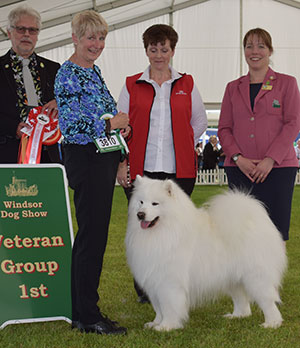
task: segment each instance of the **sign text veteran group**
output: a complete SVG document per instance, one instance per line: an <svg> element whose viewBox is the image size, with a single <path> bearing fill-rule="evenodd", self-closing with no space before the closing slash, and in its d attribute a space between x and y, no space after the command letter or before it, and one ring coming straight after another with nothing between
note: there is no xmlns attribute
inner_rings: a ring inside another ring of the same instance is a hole
<svg viewBox="0 0 300 348"><path fill-rule="evenodd" d="M71 316L70 283L71 250L73 239L73 235L68 193L64 168L59 165L0 165L0 309L0 327L2 328L11 323L64 319L68 321Z"/></svg>

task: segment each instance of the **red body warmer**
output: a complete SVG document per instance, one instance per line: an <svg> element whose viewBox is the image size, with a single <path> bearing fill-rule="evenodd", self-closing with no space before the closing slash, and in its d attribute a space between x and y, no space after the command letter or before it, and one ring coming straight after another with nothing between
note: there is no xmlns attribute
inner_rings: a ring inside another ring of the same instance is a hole
<svg viewBox="0 0 300 348"><path fill-rule="evenodd" d="M176 178L194 178L196 175L196 156L194 148L194 136L193 129L190 123L192 110L192 101L191 94L194 82L192 76L183 74L181 78L175 80L172 84L170 101L173 139L174 145L176 165ZM149 130L150 118L150 114L155 94L155 90L151 84L142 80L138 80L142 73L126 78L126 83L127 89L130 95L130 103L129 108L130 124L132 128L132 136L128 143L130 152L129 157L131 179L134 180L137 174L143 175L145 154Z"/></svg>

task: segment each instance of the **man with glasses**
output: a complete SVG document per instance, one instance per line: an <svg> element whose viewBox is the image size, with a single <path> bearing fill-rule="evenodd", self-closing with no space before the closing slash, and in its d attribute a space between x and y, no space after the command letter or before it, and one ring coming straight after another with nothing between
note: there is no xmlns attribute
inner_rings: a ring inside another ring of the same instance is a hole
<svg viewBox="0 0 300 348"><path fill-rule="evenodd" d="M54 82L56 73L60 66L58 63L49 60L37 55L34 51L38 38L41 27L41 15L35 10L25 5L17 7L10 12L8 18L7 33L13 47L3 56L0 59L0 163L17 163L20 139L22 134L21 129L26 126L25 122L31 107L42 106L42 111L52 117L57 117L57 106L54 97ZM41 162L45 163L54 162L60 162L60 158L57 144L49 146L43 146L41 157Z"/></svg>

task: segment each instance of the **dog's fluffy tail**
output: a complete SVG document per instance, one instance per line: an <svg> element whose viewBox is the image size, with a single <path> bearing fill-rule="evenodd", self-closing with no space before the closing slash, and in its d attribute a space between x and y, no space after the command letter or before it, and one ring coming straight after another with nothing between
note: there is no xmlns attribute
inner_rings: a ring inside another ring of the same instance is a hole
<svg viewBox="0 0 300 348"><path fill-rule="evenodd" d="M229 250L234 250L238 256L239 250L256 250L255 257L262 260L253 260L253 255L249 254L249 263L253 263L264 264L274 270L274 283L280 284L281 277L287 266L287 261L284 243L280 233L270 218L263 204L259 201L249 194L235 190L230 190L225 193L214 197L209 203L207 209L209 214L213 219L215 226L215 230L224 243L231 244ZM260 243L256 243L259 239Z"/></svg>

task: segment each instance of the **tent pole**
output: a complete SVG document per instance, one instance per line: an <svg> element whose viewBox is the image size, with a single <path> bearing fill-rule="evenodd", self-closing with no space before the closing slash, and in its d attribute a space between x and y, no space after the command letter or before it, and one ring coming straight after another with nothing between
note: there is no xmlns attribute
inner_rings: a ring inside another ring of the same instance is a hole
<svg viewBox="0 0 300 348"><path fill-rule="evenodd" d="M174 26L173 15L173 9L175 0L172 0L171 7L171 9L169 13L169 24L172 28ZM170 65L173 66L173 56L170 61Z"/></svg>
<svg viewBox="0 0 300 348"><path fill-rule="evenodd" d="M243 74L243 42L242 44L243 38L243 0L240 0L240 76L244 75Z"/></svg>

